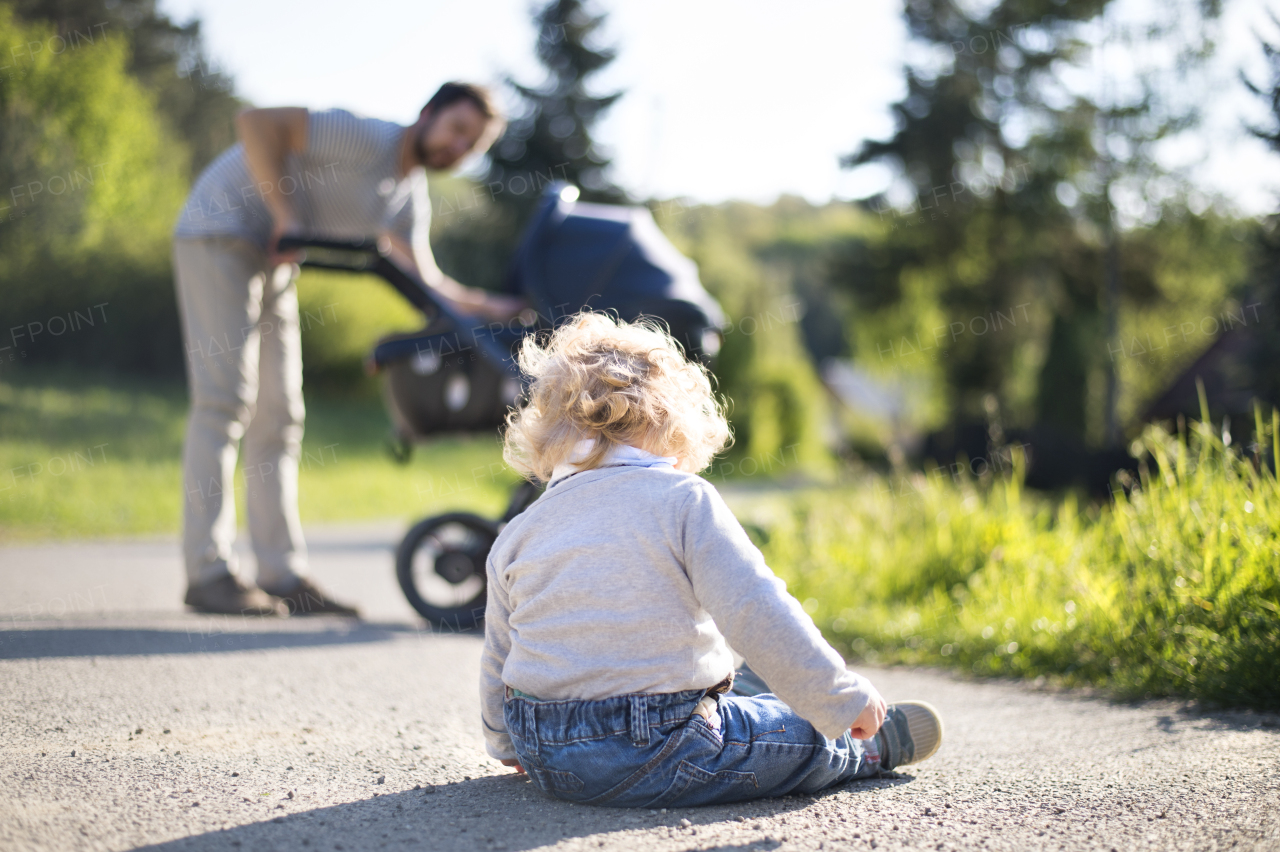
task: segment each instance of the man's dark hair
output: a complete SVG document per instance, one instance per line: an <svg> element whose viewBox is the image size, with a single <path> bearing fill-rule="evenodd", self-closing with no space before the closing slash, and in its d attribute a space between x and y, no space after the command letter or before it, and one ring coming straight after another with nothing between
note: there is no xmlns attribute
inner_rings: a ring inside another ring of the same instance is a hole
<svg viewBox="0 0 1280 852"><path fill-rule="evenodd" d="M452 81L444 83L424 106L424 110L429 109L435 113L459 101L470 101L487 120L501 119L501 115L495 104L491 92L486 88L475 84Z"/></svg>

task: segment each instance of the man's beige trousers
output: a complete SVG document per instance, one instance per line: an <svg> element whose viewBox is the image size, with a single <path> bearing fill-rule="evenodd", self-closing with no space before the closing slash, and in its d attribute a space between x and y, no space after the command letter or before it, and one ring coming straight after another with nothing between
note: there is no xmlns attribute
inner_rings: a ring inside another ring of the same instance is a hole
<svg viewBox="0 0 1280 852"><path fill-rule="evenodd" d="M241 448L248 528L258 570L257 584L266 591L290 592L306 569L306 554L297 507L297 481L304 417L300 331L294 266L287 264L268 271L266 254L247 240L229 237L174 240L174 265L178 303L183 325L191 403L184 448L183 552L189 584L202 584L236 570L234 544L236 532L235 483L237 452Z"/></svg>

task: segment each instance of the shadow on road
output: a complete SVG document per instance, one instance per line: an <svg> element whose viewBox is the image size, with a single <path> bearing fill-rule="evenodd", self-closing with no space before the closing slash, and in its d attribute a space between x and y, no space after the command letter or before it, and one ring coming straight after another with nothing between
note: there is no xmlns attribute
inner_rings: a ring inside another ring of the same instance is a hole
<svg viewBox="0 0 1280 852"><path fill-rule="evenodd" d="M215 618L193 619L185 629L101 628L60 627L52 628L0 630L0 659L30 659L71 657L194 654L370 643L390 641L398 636L415 635L426 631L406 624L381 624L329 619L323 625L312 621L301 628L282 620L275 629L245 629L245 619L228 617L226 621ZM253 620L251 624L262 625L261 620Z"/></svg>
<svg viewBox="0 0 1280 852"><path fill-rule="evenodd" d="M495 849L519 852L540 848L565 839L598 836L603 846L608 835L670 827L680 837L697 842L690 830L723 823L749 829L756 818L780 816L807 807L818 798L836 791L867 792L910 782L913 777L892 774L884 778L852 782L814 796L797 796L702 808L672 809L660 814L646 809L601 808L571 804L543 797L523 777L513 773L441 785L427 790L412 790L324 808L278 816L270 820L137 848L151 852L202 852L208 850L364 850L375 848L429 848L435 852L473 852L478 849ZM710 850L774 850L781 845L779 838L753 836L715 846ZM690 827L680 827L681 820L688 820Z"/></svg>
<svg viewBox="0 0 1280 852"><path fill-rule="evenodd" d="M1222 730L1245 731L1259 730L1280 736L1280 713L1271 713L1256 710L1204 707L1189 703L1170 714L1161 715L1155 719L1155 728L1165 734L1182 734L1188 731ZM1134 749L1140 751L1150 747Z"/></svg>

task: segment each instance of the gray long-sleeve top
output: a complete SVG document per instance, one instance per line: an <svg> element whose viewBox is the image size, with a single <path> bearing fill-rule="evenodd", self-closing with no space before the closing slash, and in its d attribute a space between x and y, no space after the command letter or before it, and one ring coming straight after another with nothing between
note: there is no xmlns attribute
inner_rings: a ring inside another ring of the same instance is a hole
<svg viewBox="0 0 1280 852"><path fill-rule="evenodd" d="M605 467L579 473L558 482L504 529L489 553L486 634L481 680L482 711L488 754L497 759L517 758L503 723L504 684L542 699L600 699L637 692L662 693L711 688L733 671L732 646L785 702L831 739L849 729L876 691L865 679L850 671L765 561L714 487L700 477L662 467Z"/></svg>

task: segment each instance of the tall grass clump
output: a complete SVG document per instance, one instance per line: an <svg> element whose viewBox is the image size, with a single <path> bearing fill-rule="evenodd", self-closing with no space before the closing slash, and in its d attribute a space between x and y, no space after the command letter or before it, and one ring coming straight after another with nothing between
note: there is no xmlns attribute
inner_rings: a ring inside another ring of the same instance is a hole
<svg viewBox="0 0 1280 852"><path fill-rule="evenodd" d="M766 531L765 554L830 638L853 656L869 662L940 663L982 675L1047 676L1065 685L1098 685L1124 696L1188 696L1233 705L1280 709L1280 489L1265 452L1280 458L1275 412L1269 424L1257 423L1260 445L1242 452L1230 446L1204 421L1176 435L1150 426L1140 440L1144 452L1141 475L1117 489L1108 505L1081 506L1071 497L1056 502L1023 493L1016 451L1012 475L964 479L910 474L878 479L846 492L811 494L756 522Z"/></svg>

